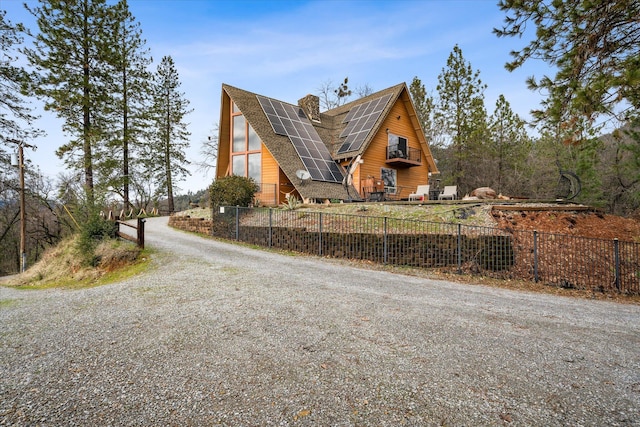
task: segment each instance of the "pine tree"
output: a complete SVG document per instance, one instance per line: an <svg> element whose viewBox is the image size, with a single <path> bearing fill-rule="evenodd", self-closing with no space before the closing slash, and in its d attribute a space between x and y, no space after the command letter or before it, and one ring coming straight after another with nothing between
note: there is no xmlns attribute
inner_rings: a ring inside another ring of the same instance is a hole
<svg viewBox="0 0 640 427"><path fill-rule="evenodd" d="M442 126L449 139L449 143L451 148L450 171L452 178L448 179L460 187L458 191L467 191L464 180L465 166L470 165L469 159L476 155L478 146L486 136L486 112L484 108L484 91L486 87L479 78L480 71L473 71L471 66L464 58L458 45L455 45L447 61L447 65L438 77L437 91L439 96L435 118ZM466 187L471 187L470 183Z"/></svg>
<svg viewBox="0 0 640 427"><path fill-rule="evenodd" d="M23 67L16 65L20 59L19 48L23 41L24 26L20 24L14 24L5 19L6 12L0 10L0 174L0 255L0 271L9 272L19 272L21 264L21 242L25 243L25 251L28 255L28 265L33 258L33 241L30 237L35 221L25 222L25 240L22 240L21 228L17 226L21 219L20 213L23 212L31 218L32 207L37 206L32 195L38 190L30 184L38 176L28 160L24 160L27 166L23 170L25 174L26 186L24 212L19 205L19 194L21 187L18 177L17 169L10 166L8 152L15 152L18 144L22 145L24 154L30 146L30 140L44 133L35 127L35 117L27 99L21 95L22 86L29 84L33 76L25 71Z"/></svg>
<svg viewBox="0 0 640 427"><path fill-rule="evenodd" d="M149 83L152 75L146 70L151 62L148 49L143 48L145 44L139 24L130 12L127 0L120 0L112 9L113 32L112 32L114 51L113 63L114 75L112 94L114 98L112 114L112 135L105 147L112 155L102 157L106 160L101 164L107 185L121 192L125 211L130 208L130 184L135 178L135 155L149 125L146 111L151 105L151 89ZM121 155L119 159L115 158L114 153Z"/></svg>
<svg viewBox="0 0 640 427"><path fill-rule="evenodd" d="M514 112L502 93L496 102L495 110L489 120L490 137L486 151L487 157L491 164L487 166L492 170L492 181L491 186L497 191L506 194L517 195L521 182L527 179L525 163L530 150L530 140L527 135L524 121Z"/></svg>
<svg viewBox="0 0 640 427"><path fill-rule="evenodd" d="M589 134L583 132L583 125L589 126L599 117L616 117L619 122L638 120L640 108L640 27L638 20L640 13L640 3L636 0L527 1L513 0L500 0L498 5L506 14L504 27L493 31L498 37L515 36L521 38L528 35L527 29L534 25L535 31L530 33L533 37L523 49L511 52L513 59L505 65L508 70L514 70L531 59L545 61L557 71L554 77L528 78L529 87L535 91L549 93L543 104L543 109L535 112L539 119L546 119L572 129L568 136L572 142L590 138Z"/></svg>
<svg viewBox="0 0 640 427"><path fill-rule="evenodd" d="M640 209L640 138L634 138L629 135L629 129L619 129L608 135L602 136L603 148L599 173L602 177L604 193L611 212L617 214L630 214Z"/></svg>
<svg viewBox="0 0 640 427"><path fill-rule="evenodd" d="M431 144L437 139L435 136L435 129L433 117L435 106L433 96L428 95L424 85L416 75L409 86L409 90L420 123L427 139Z"/></svg>
<svg viewBox="0 0 640 427"><path fill-rule="evenodd" d="M70 168L83 171L84 183L88 203L92 206L94 202L94 153L104 139L105 128L108 124L107 117L107 107L110 101L109 91L112 79L110 63L112 58L111 39L109 35L109 9L104 0L41 0L39 8L26 7L37 19L39 31L35 37L34 48L23 49L31 65L35 67L39 75L39 80L29 88L37 95L45 99L45 110L52 111L65 122L63 128L73 139L58 148L57 154Z"/></svg>
<svg viewBox="0 0 640 427"><path fill-rule="evenodd" d="M0 142L6 142L7 138L24 141L42 133L34 127L35 117L27 102L20 94L22 86L30 81L32 77L21 67L14 65L18 58L17 48L24 41L21 32L25 30L21 24L14 25L9 21L5 19L6 12L0 10L0 51L4 57L0 63Z"/></svg>
<svg viewBox="0 0 640 427"><path fill-rule="evenodd" d="M152 116L154 131L148 153L148 164L159 192L167 196L169 209L172 213L174 209L174 183L189 173L184 165L189 164L186 158L185 151L189 144L188 139L190 134L184 121L185 116L191 112L188 108L189 102L179 90L181 84L173 59L169 56L164 56L157 68L153 83L153 101Z"/></svg>

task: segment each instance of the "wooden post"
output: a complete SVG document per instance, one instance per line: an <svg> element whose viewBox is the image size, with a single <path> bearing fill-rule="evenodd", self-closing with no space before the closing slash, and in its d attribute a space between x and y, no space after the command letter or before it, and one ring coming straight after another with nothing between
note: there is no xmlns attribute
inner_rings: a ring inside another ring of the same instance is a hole
<svg viewBox="0 0 640 427"><path fill-rule="evenodd" d="M145 243L145 236L144 238L145 230L145 225L146 219L141 218L137 218L137 242L138 246L142 249L144 249Z"/></svg>
<svg viewBox="0 0 640 427"><path fill-rule="evenodd" d="M24 170L24 159L23 144L18 144L19 158L19 169L20 191L20 223L21 221L20 235L21 272L26 272L26 253L25 249L26 231L25 197Z"/></svg>
<svg viewBox="0 0 640 427"><path fill-rule="evenodd" d="M20 193L20 220L21 224L20 231L20 272L26 272L26 251L25 247L26 235L26 217L24 173L24 152L23 148L26 147L36 149L35 145L26 144L25 142L12 139L7 139L6 141L18 145L18 165L19 171Z"/></svg>

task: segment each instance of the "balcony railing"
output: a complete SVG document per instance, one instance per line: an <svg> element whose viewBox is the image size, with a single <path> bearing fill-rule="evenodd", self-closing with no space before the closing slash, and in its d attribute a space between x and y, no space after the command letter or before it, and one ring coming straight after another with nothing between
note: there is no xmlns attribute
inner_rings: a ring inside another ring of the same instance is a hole
<svg viewBox="0 0 640 427"><path fill-rule="evenodd" d="M387 149L387 154L386 158L388 164L393 164L399 167L407 167L418 166L422 164L422 151L419 149L408 147L400 147L397 145L390 145Z"/></svg>

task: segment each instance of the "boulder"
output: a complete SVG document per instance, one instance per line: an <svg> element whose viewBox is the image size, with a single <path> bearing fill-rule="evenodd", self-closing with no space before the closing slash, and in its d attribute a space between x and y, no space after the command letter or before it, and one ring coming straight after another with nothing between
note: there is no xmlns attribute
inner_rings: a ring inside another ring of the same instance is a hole
<svg viewBox="0 0 640 427"><path fill-rule="evenodd" d="M497 194L494 190L489 187L481 187L475 189L470 193L470 197L475 197L480 200L485 199L495 199L497 198Z"/></svg>

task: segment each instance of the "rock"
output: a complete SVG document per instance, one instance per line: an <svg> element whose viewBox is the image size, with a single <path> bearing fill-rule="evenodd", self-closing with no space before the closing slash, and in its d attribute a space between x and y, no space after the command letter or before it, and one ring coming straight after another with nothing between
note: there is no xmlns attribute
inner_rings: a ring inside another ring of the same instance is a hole
<svg viewBox="0 0 640 427"><path fill-rule="evenodd" d="M492 189L488 187L481 187L475 189L470 193L470 197L476 197L481 200L484 199L496 199L497 197L497 193Z"/></svg>

